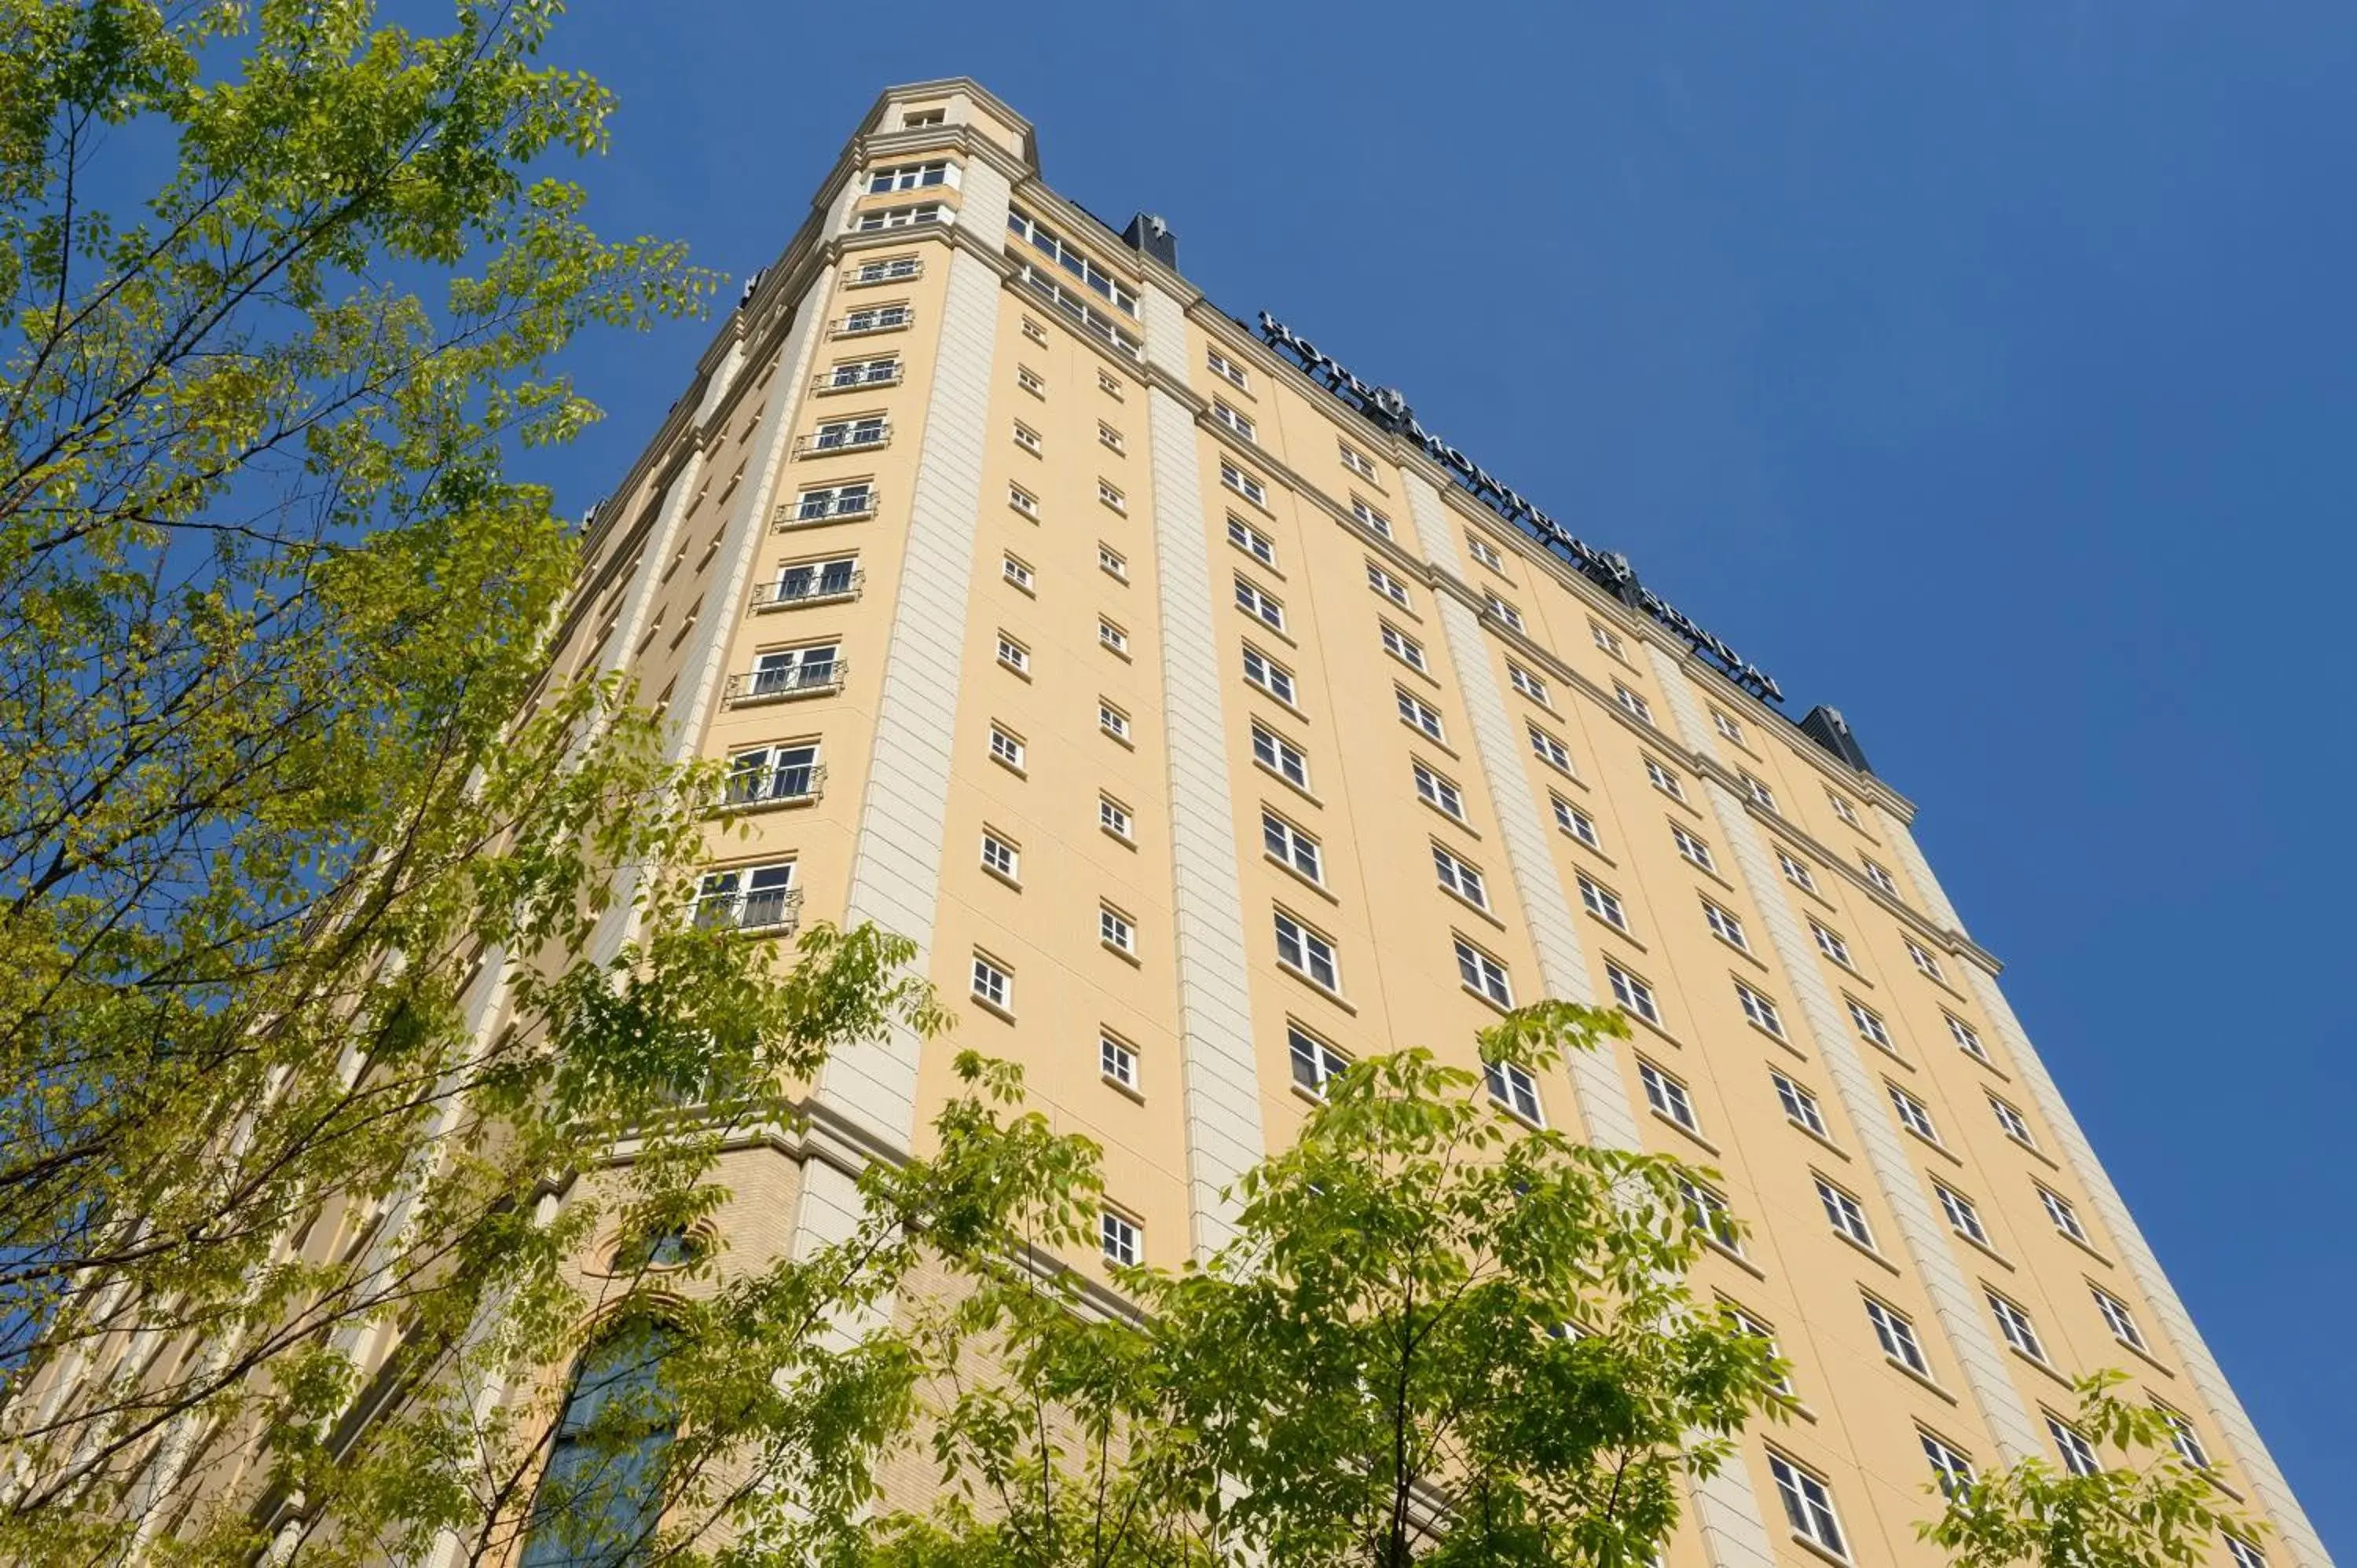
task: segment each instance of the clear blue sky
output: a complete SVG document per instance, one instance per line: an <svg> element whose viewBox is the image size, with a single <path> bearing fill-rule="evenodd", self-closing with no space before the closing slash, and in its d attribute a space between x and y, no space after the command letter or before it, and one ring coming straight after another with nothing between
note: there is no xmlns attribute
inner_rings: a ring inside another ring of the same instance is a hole
<svg viewBox="0 0 2357 1568"><path fill-rule="evenodd" d="M621 94L613 156L587 172L608 229L685 236L705 263L739 275L774 258L842 141L885 83L971 73L1035 121L1049 182L1115 224L1148 207L1178 231L1182 269L1233 315L1270 307L1363 374L1404 388L1422 415L1587 539L1629 552L1649 581L1781 678L1794 703L1844 709L1880 773L1920 803L1919 834L1975 934L2008 963L2008 993L2330 1545L2357 1554L2357 1487L2350 1487L2352 1124L2349 782L2352 466L2357 459L2357 8L2326 4L1905 5L1746 4L1152 7L1028 5L816 7L716 1L580 8L560 50ZM705 328L599 343L578 371L613 418L551 469L568 512L607 489L676 394Z"/></svg>

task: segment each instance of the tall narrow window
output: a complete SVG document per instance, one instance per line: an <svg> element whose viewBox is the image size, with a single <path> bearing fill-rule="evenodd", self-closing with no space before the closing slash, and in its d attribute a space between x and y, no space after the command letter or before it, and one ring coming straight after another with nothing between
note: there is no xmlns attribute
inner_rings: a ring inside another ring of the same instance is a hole
<svg viewBox="0 0 2357 1568"><path fill-rule="evenodd" d="M676 1431L675 1404L662 1382L662 1363L674 1345L674 1335L662 1326L640 1326L623 1330L589 1349L579 1362L552 1442L547 1465L533 1502L522 1568L617 1568L645 1556L659 1520L665 1455Z"/></svg>
<svg viewBox="0 0 2357 1568"><path fill-rule="evenodd" d="M1794 1532L1836 1558L1846 1558L1846 1546L1828 1487L1824 1480L1772 1450L1768 1456L1770 1472L1778 1489L1789 1524Z"/></svg>

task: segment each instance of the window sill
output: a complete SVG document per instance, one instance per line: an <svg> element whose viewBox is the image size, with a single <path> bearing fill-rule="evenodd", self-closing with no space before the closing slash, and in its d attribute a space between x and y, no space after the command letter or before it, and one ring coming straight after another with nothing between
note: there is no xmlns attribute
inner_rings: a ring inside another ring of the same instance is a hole
<svg viewBox="0 0 2357 1568"><path fill-rule="evenodd" d="M1016 1016L1011 1010L977 994L969 993L969 1000L985 1012L1010 1025L1016 1022Z"/></svg>
<svg viewBox="0 0 2357 1568"><path fill-rule="evenodd" d="M1027 683L1032 682L1032 676L1028 671L1002 658L995 660L998 667L1017 676Z"/></svg>
<svg viewBox="0 0 2357 1568"><path fill-rule="evenodd" d="M1125 749L1135 752L1135 740L1101 725L1099 734Z"/></svg>
<svg viewBox="0 0 2357 1568"><path fill-rule="evenodd" d="M1822 1545L1811 1538L1797 1531L1789 1531L1790 1539L1812 1555L1838 1568L1855 1568L1852 1560Z"/></svg>
<svg viewBox="0 0 2357 1568"><path fill-rule="evenodd" d="M1101 650L1126 663L1134 662L1134 655L1125 649L1117 648L1100 638L1098 646Z"/></svg>
<svg viewBox="0 0 2357 1568"><path fill-rule="evenodd" d="M1280 958L1277 961L1279 971L1309 988L1312 992L1341 1008L1352 1016L1356 1016L1359 1010L1340 993Z"/></svg>
<svg viewBox="0 0 2357 1568"><path fill-rule="evenodd" d="M1920 1386L1953 1407L1959 1403L1956 1396L1933 1380L1930 1375L1909 1365L1902 1359L1886 1353L1886 1363Z"/></svg>
<svg viewBox="0 0 2357 1568"><path fill-rule="evenodd" d="M1142 969L1142 959L1135 951L1124 948L1108 939L1100 938L1100 944L1103 949L1135 968Z"/></svg>
<svg viewBox="0 0 2357 1568"><path fill-rule="evenodd" d="M2148 1348L2141 1348L2115 1334L2113 1337L2120 1347L2137 1358L2157 1371L2175 1380L2177 1374L2175 1370L2159 1360Z"/></svg>
<svg viewBox="0 0 2357 1568"><path fill-rule="evenodd" d="M2058 1161L2036 1145L2019 1139L2009 1133L2005 1133L2007 1141L2018 1149L2035 1158L2051 1169L2059 1172L2061 1168Z"/></svg>
<svg viewBox="0 0 2357 1568"><path fill-rule="evenodd" d="M1829 1135L1820 1133L1803 1122L1787 1116L1786 1120L1789 1126L1801 1133L1825 1150L1846 1163L1852 1158L1849 1153L1832 1141Z"/></svg>
<svg viewBox="0 0 2357 1568"><path fill-rule="evenodd" d="M985 875L1018 894L1022 892L1022 886L1019 880L984 864L981 868Z"/></svg>
<svg viewBox="0 0 2357 1568"><path fill-rule="evenodd" d="M1126 849L1134 853L1139 848L1135 837L1119 833L1113 829L1101 824L1100 831L1103 835L1113 840Z"/></svg>
<svg viewBox="0 0 2357 1568"><path fill-rule="evenodd" d="M1739 956L1762 973L1771 973L1772 970L1766 961L1747 947L1741 947L1715 932L1713 936L1732 952Z"/></svg>
<svg viewBox="0 0 2357 1568"><path fill-rule="evenodd" d="M1838 1240L1895 1277L1903 1277L1903 1272L1900 1266L1873 1248L1851 1236L1845 1231L1835 1229L1831 1231Z"/></svg>
<svg viewBox="0 0 2357 1568"><path fill-rule="evenodd" d="M1682 1137L1706 1151L1715 1159L1724 1157L1719 1147L1700 1133L1649 1104L1647 1108L1652 1117L1677 1132Z"/></svg>
<svg viewBox="0 0 2357 1568"><path fill-rule="evenodd" d="M1028 774L1024 768L993 756L991 761L1018 779L1028 779Z"/></svg>
<svg viewBox="0 0 2357 1568"><path fill-rule="evenodd" d="M1959 1169L1964 1169L1965 1163L1962 1157L1937 1140L1928 1137L1912 1128L1902 1123L1902 1129L1918 1144L1936 1154Z"/></svg>
<svg viewBox="0 0 2357 1568"><path fill-rule="evenodd" d="M2062 1240L2110 1268L2116 1268L2115 1261L2098 1249L2090 1241L2072 1235L2057 1228L2054 1233Z"/></svg>
<svg viewBox="0 0 2357 1568"><path fill-rule="evenodd" d="M1483 836L1464 818L1451 814L1419 793L1416 798L1421 805L1434 812L1454 827L1478 841Z"/></svg>
<svg viewBox="0 0 2357 1568"><path fill-rule="evenodd" d="M1500 931L1508 929L1505 921L1487 907L1473 902L1463 895L1443 885L1440 889L1461 907Z"/></svg>
<svg viewBox="0 0 2357 1568"><path fill-rule="evenodd" d="M1403 717L1398 720L1401 725L1418 736L1419 740L1461 765L1462 758L1459 753L1445 740L1434 736Z"/></svg>
<svg viewBox="0 0 2357 1568"><path fill-rule="evenodd" d="M2070 1379L2049 1362L2028 1353L2000 1336L2000 1340L2007 1344L2008 1350L2020 1361L2052 1380L2061 1388L2071 1391L2075 1398L2076 1391Z"/></svg>
<svg viewBox="0 0 2357 1568"><path fill-rule="evenodd" d="M1263 761L1256 755L1254 758L1254 766L1265 774L1311 804L1323 809L1323 800L1304 785L1297 783Z"/></svg>
<svg viewBox="0 0 2357 1568"><path fill-rule="evenodd" d="M1119 1093L1138 1104L1143 1105L1146 1101L1144 1093L1133 1085L1125 1084L1112 1075L1101 1071L1101 1081Z"/></svg>
<svg viewBox="0 0 2357 1568"><path fill-rule="evenodd" d="M1973 1248L1984 1256L2008 1272L2017 1272L2015 1264L1999 1252L1989 1243L1980 1240L1952 1226L1951 1232L1955 1239Z"/></svg>
<svg viewBox="0 0 2357 1568"><path fill-rule="evenodd" d="M1291 864L1264 848L1264 858L1266 863L1277 868L1297 883L1330 903L1339 906L1339 897L1322 884L1313 879Z"/></svg>
<svg viewBox="0 0 2357 1568"><path fill-rule="evenodd" d="M1665 1026L1633 1012L1616 1002L1610 1004L1634 1024L1645 1028L1682 1052L1685 1048L1683 1041L1668 1030Z"/></svg>
<svg viewBox="0 0 2357 1568"><path fill-rule="evenodd" d="M1627 928L1618 925L1589 908L1583 903L1580 907L1583 915L1613 933L1621 943L1640 952L1650 952L1650 947L1634 938Z"/></svg>
<svg viewBox="0 0 2357 1568"><path fill-rule="evenodd" d="M1501 1004L1487 993L1464 982L1460 979L1460 990L1478 1000L1487 1007L1502 1016L1513 1011L1510 1004Z"/></svg>
<svg viewBox="0 0 2357 1568"><path fill-rule="evenodd" d="M1722 1259L1757 1280L1764 1283L1768 1277L1765 1271L1744 1255L1724 1242L1706 1237L1702 1239L1702 1244L1707 1251Z"/></svg>
<svg viewBox="0 0 2357 1568"><path fill-rule="evenodd" d="M1262 560L1259 556L1231 540L1229 544L1252 564L1253 569L1281 581L1287 581L1286 574L1273 563Z"/></svg>

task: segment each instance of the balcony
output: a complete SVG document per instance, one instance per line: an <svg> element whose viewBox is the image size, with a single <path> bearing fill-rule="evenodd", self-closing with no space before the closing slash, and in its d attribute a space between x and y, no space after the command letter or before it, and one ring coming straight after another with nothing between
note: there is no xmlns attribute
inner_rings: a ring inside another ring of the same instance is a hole
<svg viewBox="0 0 2357 1568"><path fill-rule="evenodd" d="M822 663L806 663L778 669L754 671L730 676L724 701L732 708L838 693L843 690L848 660L839 658Z"/></svg>
<svg viewBox="0 0 2357 1568"><path fill-rule="evenodd" d="M824 456L836 453L878 449L889 445L891 435L889 424L879 421L874 424L844 428L823 429L798 438L794 454L799 457Z"/></svg>
<svg viewBox="0 0 2357 1568"><path fill-rule="evenodd" d="M913 312L904 309L897 311L883 311L872 313L853 313L834 325L829 338L837 340L858 338L906 329L913 324Z"/></svg>
<svg viewBox="0 0 2357 1568"><path fill-rule="evenodd" d="M877 510L877 497L873 489L849 491L824 491L802 496L792 501L781 502L773 508L772 528L780 531L871 517Z"/></svg>
<svg viewBox="0 0 2357 1568"><path fill-rule="evenodd" d="M864 263L845 274L843 280L845 286L859 287L909 281L921 277L924 270L922 258L900 257L887 261Z"/></svg>
<svg viewBox="0 0 2357 1568"><path fill-rule="evenodd" d="M741 894L733 892L698 898L693 918L697 928L765 936L791 935L798 927L803 897L802 889L791 888Z"/></svg>
<svg viewBox="0 0 2357 1568"><path fill-rule="evenodd" d="M888 367L845 366L829 372L823 372L813 379L812 389L814 394L824 395L865 389L883 389L899 385L904 378L904 368L897 361Z"/></svg>
<svg viewBox="0 0 2357 1568"><path fill-rule="evenodd" d="M823 795L826 769L824 763L801 762L730 772L725 780L716 811L724 815L736 815L815 803Z"/></svg>
<svg viewBox="0 0 2357 1568"><path fill-rule="evenodd" d="M859 596L864 582L864 570L855 569L842 573L822 572L757 585L750 605L755 614L823 603L853 600Z"/></svg>

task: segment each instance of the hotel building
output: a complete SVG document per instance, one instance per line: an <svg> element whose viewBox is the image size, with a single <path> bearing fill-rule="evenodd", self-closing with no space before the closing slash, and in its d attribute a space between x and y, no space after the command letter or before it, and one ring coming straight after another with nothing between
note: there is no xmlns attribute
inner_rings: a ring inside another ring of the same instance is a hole
<svg viewBox="0 0 2357 1568"><path fill-rule="evenodd" d="M1546 995L1621 1007L1632 1036L1543 1078L1491 1075L1492 1091L1531 1121L1714 1165L1747 1235L1704 1258L1696 1283L1774 1337L1804 1414L1745 1440L1739 1461L1699 1491L1668 1552L1675 1568L1936 1562L1913 1533L1940 1468L2093 1461L2068 1421L2072 1374L2119 1366L2274 1534L2221 1547L2242 1568L2325 1568L2323 1548L2078 1126L1910 833L1913 805L1878 777L1830 709L1792 721L1761 672L1374 389L1274 319L1241 324L1186 282L1168 231L1145 215L1118 234L1042 183L1032 127L979 84L959 79L889 90L857 127L785 252L748 287L643 456L591 518L558 669L624 671L664 707L676 753L727 762L699 917L783 940L804 920L873 921L916 940L929 975L963 1015L952 1041L1021 1063L1036 1100L1106 1149L1105 1255L1175 1264L1229 1233L1228 1184L1291 1133L1324 1079L1355 1056L1419 1043L1473 1065L1473 1034L1512 1004ZM902 1038L832 1062L800 1149L735 1155L732 1244L756 1251L841 1233L861 1162L912 1148L951 1086L950 1048Z"/></svg>

